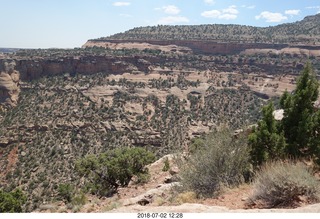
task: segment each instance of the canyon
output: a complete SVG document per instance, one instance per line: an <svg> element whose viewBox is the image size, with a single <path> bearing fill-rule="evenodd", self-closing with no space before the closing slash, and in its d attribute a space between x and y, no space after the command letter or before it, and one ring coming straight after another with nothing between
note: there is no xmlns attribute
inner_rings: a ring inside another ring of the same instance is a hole
<svg viewBox="0 0 320 219"><path fill-rule="evenodd" d="M67 49L22 49L8 53L0 53L0 186L10 191L19 186L28 196L25 211L34 211L57 200L59 185L68 183L78 189L83 188L85 181L75 173L75 163L79 158L119 147L142 147L154 152L158 158L173 152L187 150L190 143L222 125L227 125L238 133L245 127L256 124L261 116L261 107L272 100L279 108L279 98L285 90L292 92L295 88L297 77L307 61L312 64L315 74L319 77L320 69L320 50L318 21L320 17L316 15L297 23L276 26L273 30L229 25L202 25L193 27L165 26L138 28L112 36L88 40L81 48ZM225 33L239 33L239 39L234 39L235 35ZM305 33L304 28L308 28L312 37ZM283 37L280 33L288 33L289 38ZM136 191L134 185L130 191Z"/></svg>

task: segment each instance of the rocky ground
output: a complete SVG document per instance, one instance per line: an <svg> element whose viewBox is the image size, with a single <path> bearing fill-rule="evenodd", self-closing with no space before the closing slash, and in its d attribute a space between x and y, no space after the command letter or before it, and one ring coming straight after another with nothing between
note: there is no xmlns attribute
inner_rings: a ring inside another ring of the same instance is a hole
<svg viewBox="0 0 320 219"><path fill-rule="evenodd" d="M252 191L252 186L248 184L243 185L237 188L226 190L217 198L205 199L197 199L190 193L177 194L174 189L178 184L174 179L179 170L174 164L175 156L171 155L167 155L150 165L149 169L151 177L148 183L141 185L134 184L134 179L128 186L119 190L118 194L110 198L106 198L100 199L94 196L87 196L88 201L84 206L72 209L62 202L44 205L41 205L35 212L42 212L50 213L54 212L65 213L79 212L86 213L130 213L147 212L151 213L156 212L161 213L165 212L192 213L320 213L320 203L309 205L301 200L300 207L288 209L269 209L249 208L247 204L250 195ZM166 158L170 163L170 169L167 171L162 171Z"/></svg>

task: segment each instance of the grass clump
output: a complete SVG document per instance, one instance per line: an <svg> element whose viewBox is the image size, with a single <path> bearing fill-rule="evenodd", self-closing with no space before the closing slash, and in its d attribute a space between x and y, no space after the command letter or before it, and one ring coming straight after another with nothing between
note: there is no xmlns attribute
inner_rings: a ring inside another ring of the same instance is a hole
<svg viewBox="0 0 320 219"><path fill-rule="evenodd" d="M311 173L307 166L300 162L295 163L293 162L286 162L276 161L278 162L268 163L257 173L254 185L254 191L249 200L249 205L257 205L262 208L267 208L298 207L300 202L315 203L320 201L320 183Z"/></svg>
<svg viewBox="0 0 320 219"><path fill-rule="evenodd" d="M196 202L196 194L193 192L186 192L178 194L176 198L175 197L175 201L179 204L188 203L192 203Z"/></svg>
<svg viewBox="0 0 320 219"><path fill-rule="evenodd" d="M203 145L199 146L197 150L193 152L181 166L181 171L180 175L181 179L182 190L194 192L199 198L215 197L219 195L223 189L237 186L245 182L245 175L248 171L250 166L249 161L249 152L246 138L241 136L234 137L229 129L224 128L221 130L207 135L203 141Z"/></svg>

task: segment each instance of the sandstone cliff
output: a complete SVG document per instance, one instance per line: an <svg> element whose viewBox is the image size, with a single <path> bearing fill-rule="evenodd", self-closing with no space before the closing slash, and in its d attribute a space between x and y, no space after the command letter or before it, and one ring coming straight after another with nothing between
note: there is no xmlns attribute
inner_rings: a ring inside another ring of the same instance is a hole
<svg viewBox="0 0 320 219"><path fill-rule="evenodd" d="M73 56L71 57L59 57L51 59L40 57L30 59L28 58L13 57L4 59L0 59L0 103L5 103L12 106L16 105L20 90L20 86L23 81L31 81L44 76L50 76L61 75L65 73L68 73L72 75L77 74L92 74L100 72L118 74L126 72L139 71L145 72L148 70L149 64L138 57L122 57L100 56L89 56L79 57Z"/></svg>
<svg viewBox="0 0 320 219"><path fill-rule="evenodd" d="M156 69L166 70L169 74L174 69L184 69L184 71L197 71L232 72L268 74L298 74L303 66L304 60L313 55L315 64L320 56L320 51L318 47L306 46L294 49L278 45L271 47L274 49L266 49L267 45L257 44L255 47L261 46L261 49L253 48L255 45L243 44L222 44L211 42L201 42L199 41L191 43L188 50L186 46L187 42L156 42L159 44L163 44L167 43L169 45L157 45L155 48L150 46L148 51L138 51L132 50L134 44L136 47L140 43L122 45L117 41L118 48L130 45L124 53L120 50L119 54L113 54L114 50L107 50L100 48L95 48L91 41L89 45L94 47L85 49L65 51L59 54L54 51L39 51L44 54L34 55L35 51L26 51L27 55L20 55L18 54L0 58L0 103L4 102L10 105L15 105L19 94L20 88L25 81L31 81L46 76L51 76L62 75L68 72L70 75L81 74L89 75L101 72L107 75L110 74L134 73L142 72L146 74L152 73ZM198 55L192 53L206 54L208 53L217 54L241 53L232 55ZM109 46L113 43L108 42L105 46ZM160 52L152 49L161 48ZM182 44L178 46L170 43ZM148 45L155 42L150 41ZM155 56L154 52L158 52Z"/></svg>
<svg viewBox="0 0 320 219"><path fill-rule="evenodd" d="M215 55L233 55L247 52L251 54L256 54L263 53L267 52L277 54L290 54L303 55L307 56L311 55L320 57L320 46L304 45L277 44L265 43L249 43L227 42L218 42L210 40L142 40L121 40L105 39L103 40L98 39L87 41L83 46L84 48L89 47L100 47L116 49L131 48L140 49L145 43L149 47L154 49L158 49L165 46L170 47L176 46L176 48L171 48L171 51L189 52L191 51L196 54Z"/></svg>
<svg viewBox="0 0 320 219"><path fill-rule="evenodd" d="M18 95L20 91L18 84L20 79L20 74L19 72L15 70L15 62L12 60L6 61L8 60L1 60L0 63L0 103L4 102L10 105L15 105L17 101Z"/></svg>

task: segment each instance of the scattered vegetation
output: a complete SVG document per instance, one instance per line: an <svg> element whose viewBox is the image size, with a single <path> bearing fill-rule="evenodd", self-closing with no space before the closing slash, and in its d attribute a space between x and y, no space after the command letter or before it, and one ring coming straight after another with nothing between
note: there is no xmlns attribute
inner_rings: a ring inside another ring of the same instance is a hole
<svg viewBox="0 0 320 219"><path fill-rule="evenodd" d="M0 190L0 213L18 213L22 212L23 208L23 206L25 203L27 199L27 198L24 194L20 189L17 189L11 192L6 192L2 190Z"/></svg>
<svg viewBox="0 0 320 219"><path fill-rule="evenodd" d="M224 128L222 130L214 132L206 136L201 147L196 150L185 162L181 167L181 172L180 176L181 178L182 190L193 192L199 197L215 197L221 193L223 189L237 186L245 182L245 179L248 175L250 166L249 165L249 150L248 150L246 138L243 136L234 137L228 129Z"/></svg>
<svg viewBox="0 0 320 219"><path fill-rule="evenodd" d="M280 105L284 111L283 119L280 121L276 121L273 115L274 108L272 103L263 108L263 118L258 124L258 128L253 130L249 137L251 163L260 170L255 177L255 192L251 198L251 203L263 208L286 207L297 207L301 201L312 203L320 201L319 182L312 174L304 164L300 162L295 163L283 161L285 157L303 160L311 160L315 163L319 164L320 156L320 148L319 144L320 140L319 132L320 128L320 114L318 109L316 109L315 102L318 98L318 92L319 84L309 62L305 67L297 81L296 89L293 93L286 92L281 96Z"/></svg>
<svg viewBox="0 0 320 219"><path fill-rule="evenodd" d="M320 183L312 174L305 164L298 162L296 163L283 161L271 162L267 162L256 175L254 183L254 193L249 199L249 205L256 205L261 208L295 207L299 206L299 202L315 203L320 201Z"/></svg>
<svg viewBox="0 0 320 219"><path fill-rule="evenodd" d="M299 44L312 43L320 43L319 33L320 35L320 30L318 25L319 15L306 17L304 20L298 22L263 28L241 25L221 25L217 24L207 25L163 25L143 27L138 27L125 32L116 34L109 37L103 37L96 40L112 39L141 40L213 40L221 42L234 42L269 43L295 43Z"/></svg>
<svg viewBox="0 0 320 219"><path fill-rule="evenodd" d="M284 158L282 157L284 156L298 159L301 158L313 159L316 163L320 163L320 131L320 111L315 109L315 102L318 98L318 90L319 84L309 62L307 64L297 81L296 89L291 95L289 92L285 92L281 97L280 104L284 111L283 119L279 122L275 120L273 114L274 108L272 103L263 108L263 118L258 124L258 128L253 130L253 132L249 137L249 144L251 147L251 158L252 162L256 167L268 160Z"/></svg>
<svg viewBox="0 0 320 219"><path fill-rule="evenodd" d="M76 169L79 173L87 178L90 183L89 191L94 194L97 194L101 196L108 196L116 192L119 186L127 186L131 179L135 175L144 176L140 174L147 174L149 170L144 167L155 159L154 155L150 152L142 148L121 148L119 149L111 150L105 153L97 155L88 155L84 158L77 161L76 164Z"/></svg>
<svg viewBox="0 0 320 219"><path fill-rule="evenodd" d="M291 54L229 55L208 56L188 53L184 54L154 50L121 49L117 50L95 47L82 49L19 50L16 54L22 61L34 59L34 66L40 65L43 60L57 64L52 60L85 60L88 56L93 66L100 58L111 57L116 68L123 65L130 73L142 72L137 63L142 63L146 70L150 62L150 69L161 69L160 78L141 81L127 80L126 78L110 79L110 72L102 72L89 75L72 72L61 75L43 77L32 81L24 82L17 107L6 111L0 109L0 132L1 136L0 163L3 179L5 192L0 191L1 210L18 212L22 210L19 206L26 204L26 211L32 211L43 203L58 199L63 200L76 210L86 202L85 194L78 191L84 177L86 184L83 191L103 196L114 194L119 186L126 186L134 174L137 178L136 183L144 183L150 179L145 166L155 158L148 150L152 151L159 157L174 151L181 151L191 138L203 134L190 129L200 125L207 131L226 122L233 130L256 122L260 117L259 108L266 103L247 87L247 80L256 84L260 72L298 74L307 58L316 67L314 73L308 64L297 83L297 90L292 93L285 92L279 103L284 110L284 119L279 122L274 119L272 113L275 107L271 104L262 109L262 119L249 138L249 149L243 136L234 137L227 129L194 139L189 147L190 156L182 168L182 184L185 196L184 200L193 200L194 196L199 197L214 197L226 187L236 186L251 178L251 165L259 167L268 161L289 156L297 158L310 158L319 163L320 159L319 139L320 127L320 112L314 109L314 103L318 96L318 85L315 75L320 70L318 58ZM168 26L138 28L110 38L136 39L144 37L162 39L195 39L202 38L220 41L283 43L319 43L319 28L312 25L312 20L319 17L307 18L300 25L282 25L272 28L257 28L234 25ZM97 98L89 93L96 88L111 87L114 92ZM208 88L198 91L204 80L190 80L189 72L203 73ZM168 91L172 89L189 92L183 98L171 91L159 97L157 93ZM22 193L14 190L18 186L24 189L28 195L27 203ZM152 89L153 94L145 95L143 88ZM166 161L162 171L167 171L171 168ZM7 159L9 155L18 159ZM311 35L305 35L306 28ZM140 109L130 111L130 107ZM294 188L291 183L285 186ZM301 37L295 38L296 33ZM12 144L17 145L14 150Z"/></svg>
<svg viewBox="0 0 320 219"><path fill-rule="evenodd" d="M26 205L26 211L32 211L44 202L50 202L59 199L63 199L59 194L58 188L59 184L70 184L78 191L81 182L78 173L74 170L76 161L89 154L95 155L121 147L144 147L153 152L159 157L172 152L181 151L190 139L190 129L196 124L203 124L207 131L212 126L218 125L223 122L230 124L233 128L237 128L243 124L242 118L249 123L255 123L259 115L259 108L264 102L251 91L229 87L237 79L233 76L228 79L217 76L213 73L207 73L207 77L211 77L210 86L206 91L186 93L185 97L168 93L163 95L153 94L142 96L137 92L144 87L151 87L159 82L145 80L140 82L136 82L121 78L117 80L110 79L109 75L103 72L90 75L77 74L73 75L67 74L59 76L45 77L26 83L20 94L18 105L2 115L0 131L2 137L18 144L17 152L18 160L16 170L6 172L6 185L10 185L9 191L20 185L24 187L29 198ZM170 73L159 75L168 78L177 90L178 86L196 89L192 83L187 81L188 74L183 74L178 81L177 74ZM100 87L115 86L118 90L111 96L104 96L98 99L88 95L88 91ZM143 174L138 177L137 184L148 180L148 174ZM7 157L13 148L9 146L3 149L3 157ZM6 159L0 159L0 164L5 172L8 163ZM218 80L224 81L219 89L213 89ZM134 106L137 110L129 110L128 105ZM164 83L163 87L172 85ZM246 77L238 75L239 79ZM88 190L91 190L88 182Z"/></svg>

